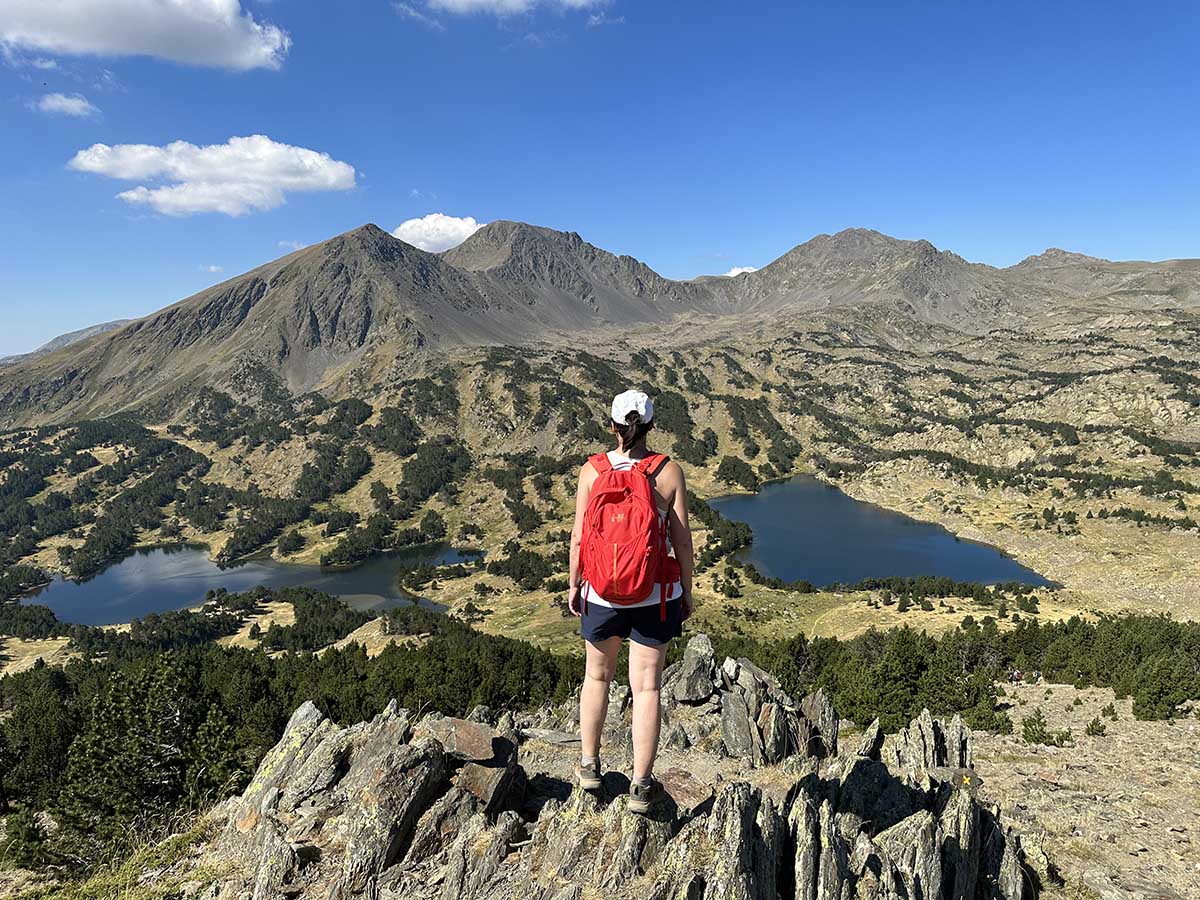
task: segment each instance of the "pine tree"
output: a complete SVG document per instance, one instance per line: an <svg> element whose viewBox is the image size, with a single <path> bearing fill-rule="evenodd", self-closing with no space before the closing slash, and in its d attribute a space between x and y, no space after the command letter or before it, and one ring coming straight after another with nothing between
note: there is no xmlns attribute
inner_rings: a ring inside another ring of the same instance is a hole
<svg viewBox="0 0 1200 900"><path fill-rule="evenodd" d="M93 840L116 841L124 826L140 815L164 813L181 799L185 790L185 776L198 699L187 687L175 659L169 653L130 673L120 670L111 674L107 686L93 699L84 729L71 746L60 804L66 824L85 845Z"/></svg>
<svg viewBox="0 0 1200 900"><path fill-rule="evenodd" d="M187 800L194 806L200 807L228 794L242 786L247 774L239 763L238 750L235 734L224 711L215 704L209 707L207 715L195 734L188 752L188 767L185 779Z"/></svg>
<svg viewBox="0 0 1200 900"><path fill-rule="evenodd" d="M8 798L4 783L4 775L10 771L14 764L14 759L11 752L6 734L3 729L0 729L0 815L7 814L9 810Z"/></svg>
<svg viewBox="0 0 1200 900"><path fill-rule="evenodd" d="M76 713L66 701L65 697L70 689L62 670L39 663L24 677L35 682L0 726L6 736L11 763L0 769L0 779L11 798L22 799L39 806L45 805L57 794L68 751L77 729Z"/></svg>

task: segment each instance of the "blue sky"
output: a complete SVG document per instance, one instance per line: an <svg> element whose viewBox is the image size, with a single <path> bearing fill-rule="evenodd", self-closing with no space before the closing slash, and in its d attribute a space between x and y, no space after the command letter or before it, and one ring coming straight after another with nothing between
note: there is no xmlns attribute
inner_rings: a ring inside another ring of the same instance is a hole
<svg viewBox="0 0 1200 900"><path fill-rule="evenodd" d="M639 257L668 277L687 277L765 263L815 234L857 225L931 242L972 259L1005 266L1051 245L1112 258L1200 257L1200 80L1196 54L1200 8L1191 3L702 3L566 0L355 0L340 4L277 0L153 0L6 0L0 7L0 308L0 354L24 351L63 331L114 318L142 315L287 251L371 221L387 229L433 213L483 222L506 217L578 232L598 246ZM403 233L435 243L444 232L421 222Z"/></svg>

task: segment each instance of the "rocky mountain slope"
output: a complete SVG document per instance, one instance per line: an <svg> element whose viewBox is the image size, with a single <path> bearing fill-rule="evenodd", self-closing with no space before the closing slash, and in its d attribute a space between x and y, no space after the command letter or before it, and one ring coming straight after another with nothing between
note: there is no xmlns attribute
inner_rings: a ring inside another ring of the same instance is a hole
<svg viewBox="0 0 1200 900"><path fill-rule="evenodd" d="M95 336L117 329L128 323L130 319L121 319L94 325L59 335L30 352L8 356L0 357L0 366L14 365L19 362L27 361L38 356L42 356Z"/></svg>
<svg viewBox="0 0 1200 900"><path fill-rule="evenodd" d="M734 334L818 315L844 322L850 331L890 343L946 343L995 328L1034 325L1048 312L1084 306L1123 310L1196 305L1200 298L1200 262L1114 263L1054 250L1004 270L975 264L923 241L903 241L860 228L812 238L761 270L734 278L681 282L665 279L632 257L612 255L575 235L503 220L490 224L445 254L427 254L370 224L285 256L129 324L0 371L0 426L77 418L134 409L162 418L179 409L200 386L231 387L250 399L331 386L336 394L376 372L399 367L410 373L443 362L447 351L458 346L549 342L577 346L584 332L636 322L705 327L710 334Z"/></svg>
<svg viewBox="0 0 1200 900"><path fill-rule="evenodd" d="M874 726L850 748L839 746L837 715L821 692L796 702L781 691L771 676L742 659L716 664L708 638L697 636L664 680L670 746L662 768L666 797L644 818L625 811L626 779L612 771L595 795L573 788L567 773L578 751L569 706L523 717L478 710L467 720L427 716L419 721L393 704L372 721L340 729L309 703L297 710L277 746L267 754L247 790L210 815L218 833L193 862L210 883L189 882L209 898L440 898L738 898L836 900L843 898L934 898L1018 900L1037 896L1038 866L1048 872L1039 851L1023 852L1020 840L978 796L969 729L924 715L887 742ZM629 749L628 688L613 687L606 730L605 750L616 763Z"/></svg>

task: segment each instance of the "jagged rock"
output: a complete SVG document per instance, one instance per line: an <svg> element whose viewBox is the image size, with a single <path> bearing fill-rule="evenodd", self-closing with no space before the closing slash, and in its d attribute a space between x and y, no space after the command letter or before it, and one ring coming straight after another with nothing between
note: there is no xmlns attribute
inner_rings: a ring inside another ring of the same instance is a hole
<svg viewBox="0 0 1200 900"><path fill-rule="evenodd" d="M676 767L667 770L658 776L664 790L674 803L680 818L687 818L691 816L714 796L712 786L702 782L689 772L683 769Z"/></svg>
<svg viewBox="0 0 1200 900"><path fill-rule="evenodd" d="M603 728L606 734L619 734L624 730L626 714L630 707L632 699L632 693L628 685L619 684L614 680L609 687L609 698L605 721Z"/></svg>
<svg viewBox="0 0 1200 900"><path fill-rule="evenodd" d="M346 799L350 806L338 820L330 838L331 850L340 852L342 862L332 892L341 895L360 894L370 888L383 870L403 854L420 817L439 795L447 775L446 757L440 745L432 739L422 739L387 752L380 758L359 758L345 779L349 784L362 783L359 790L347 790ZM360 780L354 777L358 768L368 775Z"/></svg>
<svg viewBox="0 0 1200 900"><path fill-rule="evenodd" d="M820 739L820 747L809 745L809 755L819 755L827 757L837 756L838 742L839 718L830 699L822 687L817 690L802 699L800 709L804 716L814 727Z"/></svg>
<svg viewBox="0 0 1200 900"><path fill-rule="evenodd" d="M1027 882L1025 868L1022 864L1022 844L1013 831L1003 827L992 812L983 817L982 860L979 897L988 900L1022 900L1026 896L1025 887ZM1031 891L1029 896L1036 897L1036 892Z"/></svg>
<svg viewBox="0 0 1200 900"><path fill-rule="evenodd" d="M952 791L940 814L938 822L941 839L944 890L951 896L969 896L969 892L973 892L978 879L979 861L982 838L980 823L980 808L968 791L957 789Z"/></svg>
<svg viewBox="0 0 1200 900"><path fill-rule="evenodd" d="M512 736L518 734L515 719L511 711L505 711L496 722L496 729L501 735L512 739Z"/></svg>
<svg viewBox="0 0 1200 900"><path fill-rule="evenodd" d="M890 745L889 761L895 768L923 772L935 767L970 768L973 764L973 752L971 747L970 732L956 715L949 725L933 718L926 708L911 724L896 735Z"/></svg>
<svg viewBox="0 0 1200 900"><path fill-rule="evenodd" d="M715 656L711 642L706 635L700 634L692 638L687 645L678 674L673 682L671 695L674 700L684 703L697 703L708 699L714 692Z"/></svg>
<svg viewBox="0 0 1200 900"><path fill-rule="evenodd" d="M959 714L955 714L949 724L944 727L944 740L946 751L946 761L944 765L953 768L973 768L974 760L970 729L965 726Z"/></svg>
<svg viewBox="0 0 1200 900"><path fill-rule="evenodd" d="M487 895L485 891L507 853L510 844L523 829L520 817L511 812L505 812L498 821L495 828L488 829L486 817L479 815L472 818L452 845L440 895L443 900L473 900Z"/></svg>
<svg viewBox="0 0 1200 900"><path fill-rule="evenodd" d="M252 900L268 900L275 895L280 887L291 881L298 862L296 854L290 845L272 824L262 830L262 839L259 844L255 877L251 895Z"/></svg>
<svg viewBox="0 0 1200 900"><path fill-rule="evenodd" d="M848 851L837 827L831 802L826 799L821 802L818 815L818 831L820 842L820 849L818 859L816 897L822 900L834 900L844 894L843 886L848 887Z"/></svg>
<svg viewBox="0 0 1200 900"><path fill-rule="evenodd" d="M466 717L468 721L486 724L490 724L494 722L495 718L490 708L485 705L476 705Z"/></svg>
<svg viewBox="0 0 1200 900"><path fill-rule="evenodd" d="M579 734L555 729L541 728L522 728L520 732L523 737L536 739L558 745L569 745L581 743Z"/></svg>
<svg viewBox="0 0 1200 900"><path fill-rule="evenodd" d="M786 827L771 801L745 783L729 783L720 788L710 814L687 823L664 851L653 886L648 893L649 898L703 897L714 898L775 898Z"/></svg>
<svg viewBox="0 0 1200 900"><path fill-rule="evenodd" d="M266 899L318 888L331 896L348 897L372 889L382 871L402 856L419 818L447 786L449 768L442 746L432 738L409 743L408 713L392 703L375 719L339 731L309 703L294 714L279 743L266 755L245 793L226 810L226 825L216 845L221 855L240 872L222 893Z"/></svg>
<svg viewBox="0 0 1200 900"><path fill-rule="evenodd" d="M454 786L421 816L416 827L404 861L418 863L437 855L449 846L469 820L480 810L481 802L475 795L459 786Z"/></svg>
<svg viewBox="0 0 1200 900"><path fill-rule="evenodd" d="M515 747L510 740L488 725L463 719L431 715L422 720L415 730L414 737L434 737L441 743L446 753L466 761L502 764L515 753Z"/></svg>
<svg viewBox="0 0 1200 900"><path fill-rule="evenodd" d="M1006 840L1009 845L1019 843L1020 855L1027 869L1031 871L1039 885L1049 885L1060 881L1061 877L1052 864L1045 848L1046 833L1043 828L1035 827L1018 838L1010 828L1006 832ZM996 811L992 811L992 816L996 818Z"/></svg>
<svg viewBox="0 0 1200 900"><path fill-rule="evenodd" d="M725 751L729 756L751 758L757 727L751 720L746 703L741 694L734 692L727 692L722 695L721 723L722 735Z"/></svg>
<svg viewBox="0 0 1200 900"><path fill-rule="evenodd" d="M339 776L342 767L350 752L355 730L336 730L331 721L322 723L320 732L322 736L316 747L307 757L288 781L286 788L282 793L279 804L282 809L293 810L311 796L329 788Z"/></svg>
<svg viewBox="0 0 1200 900"><path fill-rule="evenodd" d="M616 891L654 863L674 833L674 817L669 804L652 816L634 816L626 812L627 796L623 794L607 804L594 794L575 790L565 803L551 802L546 805L532 830L530 843L522 855L521 882L531 896L551 896L569 883L594 886L606 893Z"/></svg>
<svg viewBox="0 0 1200 900"><path fill-rule="evenodd" d="M762 755L765 762L771 764L779 763L788 755L790 738L789 715L788 711L775 703L768 702L763 705L758 718L757 726L761 735L763 751Z"/></svg>
<svg viewBox="0 0 1200 900"><path fill-rule="evenodd" d="M791 729L789 744L793 752L802 757L818 759L824 756L824 743L813 724L803 715L793 716L789 724Z"/></svg>
<svg viewBox="0 0 1200 900"><path fill-rule="evenodd" d="M455 786L473 795L481 802L484 813L490 819L494 819L502 809L516 801L514 786L517 780L518 767L514 753L507 764L503 766L486 766L476 763L468 763L459 771L454 780Z"/></svg>
<svg viewBox="0 0 1200 900"><path fill-rule="evenodd" d="M885 737L877 717L865 728L855 754L874 760L879 760Z"/></svg>
<svg viewBox="0 0 1200 900"><path fill-rule="evenodd" d="M303 750L316 734L317 743L334 728L311 701L307 701L293 713L279 742L267 753L236 807L230 826L239 833L246 834L257 828L264 814L272 810L279 795L280 785L293 774Z"/></svg>
<svg viewBox="0 0 1200 900"><path fill-rule="evenodd" d="M722 688L725 690L732 690L737 681L739 669L737 660L727 656L722 665L720 673Z"/></svg>
<svg viewBox="0 0 1200 900"><path fill-rule="evenodd" d="M851 835L868 825L878 831L892 826L925 806L927 799L924 793L895 776L881 763L863 757L856 756L837 759L824 773L831 790L844 834Z"/></svg>
<svg viewBox="0 0 1200 900"><path fill-rule="evenodd" d="M684 750L691 746L692 742L688 735L687 731L682 725L676 724L668 730L664 739L664 746L669 749L680 750Z"/></svg>
<svg viewBox="0 0 1200 900"><path fill-rule="evenodd" d="M942 862L940 850L941 844L937 821L929 810L920 810L880 833L874 839L876 844L898 870L905 889L904 896L916 898L942 898ZM969 898L968 894L951 894L947 896Z"/></svg>
<svg viewBox="0 0 1200 900"><path fill-rule="evenodd" d="M794 733L806 728L826 747L818 727L740 661L734 690L720 690L722 739L744 759L772 760L783 745L788 763L759 778L760 785L718 781L715 789L705 771L676 767L659 774L666 793L648 815L631 815L621 775L606 775L604 790L590 794L543 770L527 780L514 752L501 752L485 724L429 717L414 731L394 703L372 721L338 730L312 707L299 709L278 745L269 752L244 795L220 808L225 825L205 862L222 873L219 900L450 900L579 900L592 895L623 900L1034 900L1036 880L1026 868L1017 836L956 777L967 770L924 765L930 753L907 753L922 764L920 772L894 769L865 753L827 758L792 755ZM949 733L959 761L969 749L969 733L955 722L944 727L926 714L904 730L904 753ZM766 686L758 721L751 719L743 694L747 676ZM811 694L806 709L829 730L828 700ZM529 749L528 759L569 754L543 744ZM459 755L451 757L434 733L444 735ZM858 746L874 749L878 739L864 739ZM686 707L680 717L694 716L699 707ZM798 760L808 771L791 776Z"/></svg>
<svg viewBox="0 0 1200 900"><path fill-rule="evenodd" d="M736 686L745 702L750 718L756 720L760 714L762 704L768 692L768 685L756 672L747 661L739 660L739 665Z"/></svg>

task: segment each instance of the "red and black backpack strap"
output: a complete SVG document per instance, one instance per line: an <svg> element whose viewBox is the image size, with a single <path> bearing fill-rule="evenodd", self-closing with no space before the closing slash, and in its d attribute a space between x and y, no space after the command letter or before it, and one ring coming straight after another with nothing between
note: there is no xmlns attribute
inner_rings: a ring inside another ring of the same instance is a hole
<svg viewBox="0 0 1200 900"><path fill-rule="evenodd" d="M588 457L588 460L596 471L601 474L608 471L612 470L613 467L607 453L598 453Z"/></svg>
<svg viewBox="0 0 1200 900"><path fill-rule="evenodd" d="M656 477L669 460L671 458L664 454L652 453L637 462L635 468L648 477Z"/></svg>

